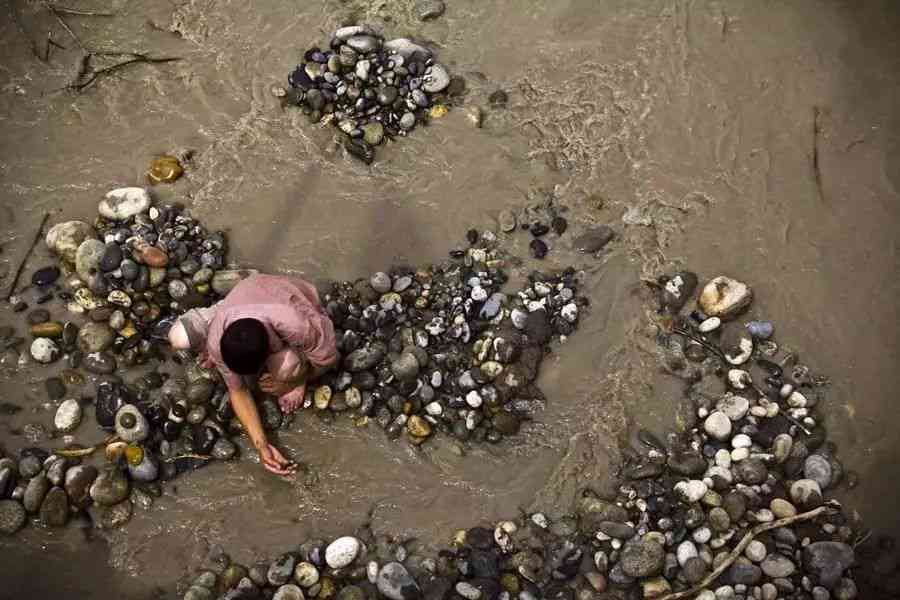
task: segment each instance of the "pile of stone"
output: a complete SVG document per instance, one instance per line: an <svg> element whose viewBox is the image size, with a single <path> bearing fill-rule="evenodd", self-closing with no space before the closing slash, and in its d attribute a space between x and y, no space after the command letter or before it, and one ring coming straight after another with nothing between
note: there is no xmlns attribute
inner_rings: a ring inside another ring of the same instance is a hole
<svg viewBox="0 0 900 600"><path fill-rule="evenodd" d="M180 206L153 206L148 192L141 188L124 188L111 191L99 205L99 216L92 225L77 220L53 225L46 237L47 246L60 258L60 264L41 268L33 274L31 287L21 295L40 299L41 306L26 313L33 340L25 357L46 365L65 357L66 369L45 382L50 401L59 402L54 419L55 434L61 436L65 447L51 452L35 446L21 450L18 461L6 457L0 472L0 496L7 516L0 530L11 534L24 514L37 514L47 526L65 525L71 513L87 512L104 526L117 526L131 515L133 501L145 507L160 490L155 482L173 478L180 472L201 466L212 458L227 460L236 454L236 447L229 438L234 416L218 374L198 367L189 356L177 356L185 365L185 377L174 377L155 369L126 384L117 370L164 358L165 336L174 317L190 308L209 305L232 288L248 272L223 270L227 246L223 232L209 232ZM97 425L111 435L105 443L88 449L76 442L86 406L92 402ZM102 448L107 462L100 469L80 462ZM54 320L52 310L62 313L64 308L50 302L54 297L65 303L66 319ZM8 353L20 344L8 331ZM18 310L29 310L22 298L12 301ZM83 371L95 377L91 394ZM62 290L56 282L61 276L65 281ZM72 396L72 388L83 390Z"/></svg>
<svg viewBox="0 0 900 600"><path fill-rule="evenodd" d="M560 600L693 599L705 600L852 599L860 596L850 569L856 567L857 536L836 502L825 497L842 481L844 470L825 437L813 398L817 381L805 366L780 360L771 322L737 319L753 300L750 286L726 277L716 277L703 288L695 311L681 316L698 283L696 275L684 271L658 283L667 334L661 337L667 353L681 355L681 362L667 357L668 369L698 371L688 379L696 384L705 377L719 378L730 390L716 398L696 393L697 407L664 443L644 429L639 433L640 447L628 451L619 492L604 499L587 488L576 501L573 514L556 519L537 513L457 533L451 547L434 555L383 536L373 536L368 528L333 541L310 540L269 562L261 562L249 568L231 563L227 555L218 556L217 567L199 574L186 591L185 600L273 598L277 599L404 600L495 600L552 598ZM892 551L880 567L886 575L896 570L897 555Z"/></svg>
<svg viewBox="0 0 900 600"><path fill-rule="evenodd" d="M435 61L431 50L409 39L401 38L386 41L369 25L356 25L339 28L334 34L328 49L313 47L305 52L304 61L288 77L289 88L280 92L288 104L302 106L313 124L326 118L348 136L345 145L349 153L368 164L374 160L375 148L385 140L406 135L418 125L427 122L430 116L442 116L447 110L447 96L461 93L464 89L464 80L450 76L446 67Z"/></svg>
<svg viewBox="0 0 900 600"><path fill-rule="evenodd" d="M336 328L339 350L344 358L339 368L324 377L317 388L309 390L305 404L321 411L350 411L363 421L374 419L393 438L405 433L411 443L421 444L437 429L464 440L497 442L518 432L522 420L531 416L541 405L544 397L533 384L548 344L554 339L563 339L574 331L586 299L577 296L577 279L572 269L556 274L532 273L523 288L511 296L499 291L507 281L504 255L493 232L468 232L469 248L452 250L449 260L424 269L397 267L389 273L379 272L367 279L333 284L322 300Z"/></svg>

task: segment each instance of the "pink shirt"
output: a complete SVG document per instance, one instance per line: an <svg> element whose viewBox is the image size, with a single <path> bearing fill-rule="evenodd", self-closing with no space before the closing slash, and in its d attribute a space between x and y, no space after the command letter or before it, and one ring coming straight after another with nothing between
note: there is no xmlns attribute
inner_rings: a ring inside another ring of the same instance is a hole
<svg viewBox="0 0 900 600"><path fill-rule="evenodd" d="M337 358L336 341L333 324L322 308L314 286L298 278L259 274L255 274L238 283L223 301L197 315L208 323L205 351L222 375L227 385L232 388L243 386L241 376L228 369L221 356L220 341L225 329L234 321L245 318L252 318L261 322L267 330L270 353L274 354L288 348L295 350L313 365L321 367L333 364Z"/></svg>

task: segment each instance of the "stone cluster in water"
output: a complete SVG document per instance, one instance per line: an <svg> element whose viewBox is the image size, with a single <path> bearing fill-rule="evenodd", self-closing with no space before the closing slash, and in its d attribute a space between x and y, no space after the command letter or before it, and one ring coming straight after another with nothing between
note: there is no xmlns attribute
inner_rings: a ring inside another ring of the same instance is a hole
<svg viewBox="0 0 900 600"><path fill-rule="evenodd" d="M406 38L385 41L374 29L364 24L339 28L334 34L329 49L311 48L304 53L304 61L288 77L289 88L284 95L286 103L303 106L313 123L327 118L347 135L346 150L368 164L373 161L376 147L386 139L405 135L434 114L438 116L446 111L446 94L461 93L465 85L461 79L451 77L446 67L434 60L431 50Z"/></svg>
<svg viewBox="0 0 900 600"><path fill-rule="evenodd" d="M71 513L82 513L110 528L129 519L134 503L146 507L161 490L155 481L171 479L180 472L201 466L212 458L229 459L238 450L228 437L234 421L231 406L217 373L199 368L189 356L176 356L186 366L184 379L153 370L127 385L119 375L119 370L163 358L164 338L174 317L190 308L209 305L232 288L248 272L223 270L227 246L223 232L209 232L179 206L153 206L148 192L141 188L125 188L111 191L99 205L100 215L92 225L76 220L55 225L46 236L46 244L60 259L60 265L41 268L33 274L31 288L21 296L34 298L42 305L26 313L32 339L29 352L16 361L22 367L32 360L49 365L65 356L66 367L59 376L45 380L49 400L59 402L54 419L55 435L63 436L65 447L51 452L38 447L24 448L17 459L0 458L0 532L11 533L21 526L27 513L37 514L46 526L65 525ZM108 462L99 468L81 461L93 451L75 443L87 404L92 403L97 425L112 436L102 446ZM85 389L73 398L69 389L85 386L83 371L95 376L93 395ZM63 301L69 314L65 321L53 319L53 297ZM23 341L7 330L0 336L8 354ZM12 302L19 311L29 309L22 298ZM65 271L65 290L56 283ZM103 509L94 515L92 506Z"/></svg>
<svg viewBox="0 0 900 600"><path fill-rule="evenodd" d="M817 379L792 359L780 361L770 321L737 320L753 299L750 286L726 277L714 278L701 292L697 308L686 317L679 314L698 286L695 274L683 272L659 282L666 332L661 338L671 372L699 370L686 378L696 385L706 378L718 378L728 390L714 398L693 389L696 407L679 418L679 434L670 434L664 443L643 429L639 434L640 448L626 449L623 482L613 496L601 497L586 487L568 516L553 519L539 512L457 533L451 547L434 554L363 529L353 536L304 542L285 554L247 568L219 555L217 569L204 571L190 585L184 600L228 599L407 600L538 600L614 600L682 598L705 600L851 600L860 596L850 569L858 567L857 537L837 503L824 499L843 479L848 479L815 413ZM883 544L891 559L875 566L897 587L896 550ZM708 582L707 575L728 562L722 574ZM805 519L804 513L825 507L815 518ZM731 553L744 540L740 552Z"/></svg>
<svg viewBox="0 0 900 600"><path fill-rule="evenodd" d="M496 442L519 431L521 421L533 413L544 398L533 384L548 344L554 338L564 338L574 332L585 300L577 296L577 280L573 269L555 275L532 273L523 289L509 296L499 291L507 280L504 257L492 232L471 231L468 236L469 248L451 251L451 259L426 269L396 268L390 273L379 272L362 281L335 283L322 300L336 328L339 350L344 358L339 368L323 377L316 388L309 390L306 405L324 411L351 411L363 420L374 419L393 438L405 433L413 444L423 443L437 428L461 440Z"/></svg>

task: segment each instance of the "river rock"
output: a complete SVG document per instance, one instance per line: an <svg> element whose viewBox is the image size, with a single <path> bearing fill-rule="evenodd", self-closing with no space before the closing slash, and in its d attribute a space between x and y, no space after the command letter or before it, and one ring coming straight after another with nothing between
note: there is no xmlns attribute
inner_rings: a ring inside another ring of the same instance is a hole
<svg viewBox="0 0 900 600"><path fill-rule="evenodd" d="M56 412L54 419L54 425L58 431L65 433L70 432L77 428L81 421L82 417L82 409L77 399L67 399L61 403Z"/></svg>
<svg viewBox="0 0 900 600"><path fill-rule="evenodd" d="M414 54L419 54L426 60L431 57L432 53L425 47L407 38L398 38L384 42L383 47L389 52L399 54L405 59L409 59Z"/></svg>
<svg viewBox="0 0 900 600"><path fill-rule="evenodd" d="M53 487L46 495L40 507L40 519L43 524L50 527L62 527L67 523L69 514L69 507L67 494L63 488L59 487Z"/></svg>
<svg viewBox="0 0 900 600"><path fill-rule="evenodd" d="M386 273L382 272L377 272L372 275L369 281L370 284L373 289L380 294L384 294L388 292L392 289L392 284L390 276Z"/></svg>
<svg viewBox="0 0 900 600"><path fill-rule="evenodd" d="M81 279L86 282L95 274L100 270L100 262L105 251L105 245L98 240L90 238L83 241L77 250L75 260L76 271Z"/></svg>
<svg viewBox="0 0 900 600"><path fill-rule="evenodd" d="M667 280L665 284L660 291L660 299L661 305L671 313L677 313L684 306L687 301L693 294L698 282L697 274L687 271L683 271L677 273Z"/></svg>
<svg viewBox="0 0 900 600"><path fill-rule="evenodd" d="M355 559L360 549L360 543L358 539L350 536L344 536L335 540L326 548L325 555L325 559L328 566L334 569L341 569L351 564Z"/></svg>
<svg viewBox="0 0 900 600"><path fill-rule="evenodd" d="M781 554L771 554L764 559L760 565L761 569L765 575L773 579L786 578L794 574L796 570L795 564L787 557Z"/></svg>
<svg viewBox="0 0 900 600"><path fill-rule="evenodd" d="M384 358L387 352L387 348L382 343L376 342L362 348L357 349L346 356L344 360L344 368L349 372L353 373L372 369L380 363Z"/></svg>
<svg viewBox="0 0 900 600"><path fill-rule="evenodd" d="M211 281L211 286L214 291L221 296L225 296L241 281L252 275L257 274L259 271L252 269L241 269L239 270L221 270L216 272Z"/></svg>
<svg viewBox="0 0 900 600"><path fill-rule="evenodd" d="M626 543L622 549L619 563L624 573L630 577L651 577L661 574L665 561L666 553L664 548L656 541L645 538L633 539Z"/></svg>
<svg viewBox="0 0 900 600"><path fill-rule="evenodd" d="M0 534L9 535L14 534L24 527L27 517L24 507L18 502L14 500L0 500Z"/></svg>
<svg viewBox="0 0 900 600"><path fill-rule="evenodd" d="M674 488L675 493L685 502L689 504L695 503L705 496L708 490L707 486L703 481L697 480L691 480L689 481L682 481L677 483Z"/></svg>
<svg viewBox="0 0 900 600"><path fill-rule="evenodd" d="M114 356L109 352L95 352L89 354L84 357L82 365L89 372L100 375L108 375L113 373L117 367L117 362Z"/></svg>
<svg viewBox="0 0 900 600"><path fill-rule="evenodd" d="M134 405L126 404L119 408L116 414L115 421L115 429L118 436L124 441L128 443L139 443L148 437L150 430L149 424L146 419Z"/></svg>
<svg viewBox="0 0 900 600"><path fill-rule="evenodd" d="M803 565L807 572L815 577L819 584L831 590L838 583L843 572L854 563L854 549L845 543L830 541L812 542L802 550Z"/></svg>
<svg viewBox="0 0 900 600"><path fill-rule="evenodd" d="M49 480L43 474L39 474L31 479L28 483L23 498L23 505L26 511L30 513L34 513L38 512L43 501L46 495L52 486Z"/></svg>
<svg viewBox="0 0 900 600"><path fill-rule="evenodd" d="M708 416L704 422L704 429L706 433L715 439L722 441L727 440L731 434L732 428L731 421L725 413L720 411L714 411Z"/></svg>
<svg viewBox="0 0 900 600"><path fill-rule="evenodd" d="M97 352L103 352L111 347L115 339L115 334L111 327L106 323L100 322L88 322L82 326L79 331L77 344L80 349L87 354Z"/></svg>
<svg viewBox="0 0 900 600"><path fill-rule="evenodd" d="M45 238L45 243L49 249L69 263L75 263L77 251L82 242L86 239L94 236L93 228L89 225L81 221L69 221L54 225L48 232Z"/></svg>
<svg viewBox="0 0 900 600"><path fill-rule="evenodd" d="M292 554L284 554L270 564L267 574L267 578L270 584L276 586L280 586L286 584L292 577L296 560Z"/></svg>
<svg viewBox="0 0 900 600"><path fill-rule="evenodd" d="M434 19L439 17L445 12L445 4L443 0L417 0L416 5L416 11L420 19L423 21Z"/></svg>
<svg viewBox="0 0 900 600"><path fill-rule="evenodd" d="M574 249L583 253L590 254L596 253L605 247L615 237L615 233L613 229L606 225L601 225L585 232L573 239L572 245Z"/></svg>
<svg viewBox="0 0 900 600"><path fill-rule="evenodd" d="M822 501L822 492L821 487L815 480L807 479L801 479L796 481L791 485L790 492L791 499L794 503L807 508L815 507L821 505Z"/></svg>
<svg viewBox="0 0 900 600"><path fill-rule="evenodd" d="M391 371L398 380L403 381L411 381L415 379L419 373L420 365L418 359L411 353L404 352L395 360L391 362Z"/></svg>
<svg viewBox="0 0 900 600"><path fill-rule="evenodd" d="M403 565L397 562L390 562L381 567L377 575L376 584L378 591L390 600L420 600L422 596L421 590L416 582Z"/></svg>
<svg viewBox="0 0 900 600"><path fill-rule="evenodd" d="M59 357L60 353L58 346L54 341L48 338L36 338L32 343L30 347L30 354L38 363L47 364L54 362Z"/></svg>
<svg viewBox="0 0 900 600"><path fill-rule="evenodd" d="M68 469L66 473L64 487L69 498L74 505L80 507L86 506L90 500L90 490L91 486L98 476L98 470L92 465L77 465Z"/></svg>
<svg viewBox="0 0 900 600"><path fill-rule="evenodd" d="M818 484L821 490L825 490L830 486L832 479L832 468L827 458L818 454L812 454L806 458L804 465L804 477L814 481Z"/></svg>
<svg viewBox="0 0 900 600"><path fill-rule="evenodd" d="M700 308L709 316L717 316L723 319L729 319L735 317L751 303L753 296L751 288L744 283L725 276L718 276L706 284L701 293L699 300Z"/></svg>
<svg viewBox="0 0 900 600"><path fill-rule="evenodd" d="M233 442L225 437L220 437L215 443L211 452L211 455L218 460L228 460L235 456L237 448Z"/></svg>
<svg viewBox="0 0 900 600"><path fill-rule="evenodd" d="M151 204L151 199L149 194L145 189L137 187L126 187L112 190L106 194L104 199L98 204L98 211L102 217L115 221L122 221L148 210Z"/></svg>
<svg viewBox="0 0 900 600"><path fill-rule="evenodd" d="M114 466L107 466L99 475L91 486L90 491L91 498L100 506L113 506L123 501L128 497L129 489L129 482L123 471L119 468Z"/></svg>
<svg viewBox="0 0 900 600"><path fill-rule="evenodd" d="M281 586L277 589L272 597L272 600L304 600L304 595L301 588L293 584L286 584Z"/></svg>
<svg viewBox="0 0 900 600"><path fill-rule="evenodd" d="M422 86L425 92L432 93L437 93L446 89L450 82L450 76L446 68L439 63L435 63L430 68L426 75L424 82Z"/></svg>
<svg viewBox="0 0 900 600"><path fill-rule="evenodd" d="M308 562L301 562L296 565L294 572L294 579L302 588L308 588L314 585L319 581L320 575L316 566Z"/></svg>

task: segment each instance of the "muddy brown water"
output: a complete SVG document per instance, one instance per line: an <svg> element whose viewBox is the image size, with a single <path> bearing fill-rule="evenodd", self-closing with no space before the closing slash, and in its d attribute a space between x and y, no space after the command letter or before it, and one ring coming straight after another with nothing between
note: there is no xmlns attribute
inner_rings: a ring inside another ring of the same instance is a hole
<svg viewBox="0 0 900 600"><path fill-rule="evenodd" d="M421 264L441 259L470 227L493 227L497 212L553 195L568 211L572 233L596 223L610 223L620 235L599 260L572 253L567 237L554 241L548 264L582 268L591 308L579 331L544 362L540 383L549 400L545 411L516 440L457 454L440 438L418 453L372 429L301 414L278 442L309 467L305 476L288 482L266 475L253 458L211 467L166 485L166 496L120 531L107 535L28 528L14 539L0 540L0 598L42 597L62 593L81 598L166 597L219 546L244 563L290 548L308 534L331 535L356 527L371 511L374 528L438 546L457 528L515 514L521 506L565 513L578 487L608 485L620 435L639 424L661 433L670 428L680 386L653 361L641 279L682 264L708 277L722 272L749 282L757 292L752 314L775 320L778 340L796 350L814 370L831 376L826 421L846 465L860 473L862 484L844 499L868 524L884 532L900 533L895 501L897 486L898 294L900 290L900 11L894 2L562 1L551 2L449 0L444 18L418 24L407 0L245 3L226 1L76 3L81 10L115 9L116 17L68 17L73 30L89 49L124 49L183 58L178 62L123 71L79 95L54 91L70 82L79 47L35 1L4 2L0 27L0 275L5 289L45 210L56 220L91 217L102 194L116 186L138 184L151 157L177 147L195 149L194 163L179 183L154 190L159 201L183 200L205 223L230 231L231 258L245 265L315 278L356 278L399 261ZM298 110L283 110L269 88L282 83L304 49L354 17L383 23L388 34L411 34L434 42L441 59L468 80L467 106L486 107L484 128L473 128L462 109L384 149L370 169L340 152L331 128L310 125ZM31 368L2 374L2 399L26 407L16 417L0 417L0 441L11 451L27 442L14 432L27 422L51 423L53 413L40 384L50 371ZM487 109L486 96L499 87L511 93L508 109ZM47 64L39 61L48 31L66 50L54 49ZM24 275L51 259L40 246ZM516 237L510 247L525 257L527 239ZM3 307L0 322L24 327ZM85 424L78 437L100 436Z"/></svg>

